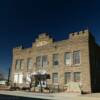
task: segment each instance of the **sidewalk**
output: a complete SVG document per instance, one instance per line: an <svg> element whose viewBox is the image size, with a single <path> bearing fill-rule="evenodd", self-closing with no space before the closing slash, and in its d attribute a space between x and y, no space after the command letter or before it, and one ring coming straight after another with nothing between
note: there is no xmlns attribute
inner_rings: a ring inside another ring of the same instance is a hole
<svg viewBox="0 0 100 100"><path fill-rule="evenodd" d="M18 91L0 91L0 94L8 95L17 96L25 97L34 98L38 98L52 100L100 100L100 93L96 94L83 95L72 93L51 93L53 94L49 93L51 94L37 93L28 92Z"/></svg>

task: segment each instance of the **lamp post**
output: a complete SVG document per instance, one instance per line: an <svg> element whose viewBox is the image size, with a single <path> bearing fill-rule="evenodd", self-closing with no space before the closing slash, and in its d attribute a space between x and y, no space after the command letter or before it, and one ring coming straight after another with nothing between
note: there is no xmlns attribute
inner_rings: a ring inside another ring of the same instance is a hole
<svg viewBox="0 0 100 100"><path fill-rule="evenodd" d="M10 71L11 71L9 67L8 77L7 84L9 87L10 83Z"/></svg>

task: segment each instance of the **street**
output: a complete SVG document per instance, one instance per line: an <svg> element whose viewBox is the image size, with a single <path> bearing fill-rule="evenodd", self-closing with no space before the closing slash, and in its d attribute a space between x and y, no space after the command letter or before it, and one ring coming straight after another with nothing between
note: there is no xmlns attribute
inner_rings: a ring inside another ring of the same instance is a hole
<svg viewBox="0 0 100 100"><path fill-rule="evenodd" d="M0 100L43 100L45 99L35 98L31 98L18 96L5 95L1 95L0 93ZM47 100L46 98L45 100Z"/></svg>
<svg viewBox="0 0 100 100"><path fill-rule="evenodd" d="M100 93L96 93L83 95L72 93L54 93L50 94L42 93L36 93L21 91L2 91L4 90L0 91L0 100L100 100Z"/></svg>

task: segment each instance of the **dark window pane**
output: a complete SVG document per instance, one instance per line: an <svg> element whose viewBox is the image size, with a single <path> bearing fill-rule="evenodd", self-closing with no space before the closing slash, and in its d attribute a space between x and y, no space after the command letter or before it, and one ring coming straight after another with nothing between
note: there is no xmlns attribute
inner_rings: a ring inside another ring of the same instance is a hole
<svg viewBox="0 0 100 100"><path fill-rule="evenodd" d="M76 82L80 82L80 72L74 72L74 81Z"/></svg>
<svg viewBox="0 0 100 100"><path fill-rule="evenodd" d="M52 78L53 83L58 83L58 73L53 73Z"/></svg>
<svg viewBox="0 0 100 100"><path fill-rule="evenodd" d="M66 84L71 81L71 72L65 72L65 84Z"/></svg>
<svg viewBox="0 0 100 100"><path fill-rule="evenodd" d="M73 54L73 64L80 64L80 51L75 51Z"/></svg>
<svg viewBox="0 0 100 100"><path fill-rule="evenodd" d="M53 65L59 65L59 54L53 54Z"/></svg>

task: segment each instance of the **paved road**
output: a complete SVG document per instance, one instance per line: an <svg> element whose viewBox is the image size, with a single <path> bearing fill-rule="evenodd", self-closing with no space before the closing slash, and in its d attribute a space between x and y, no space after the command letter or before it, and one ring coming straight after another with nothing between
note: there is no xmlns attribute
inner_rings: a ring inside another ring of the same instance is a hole
<svg viewBox="0 0 100 100"><path fill-rule="evenodd" d="M0 93L0 100L43 100L45 99L35 98L31 98L23 97L15 96L5 95L1 95ZM46 98L45 100L47 100Z"/></svg>
<svg viewBox="0 0 100 100"><path fill-rule="evenodd" d="M47 94L41 93L43 94L39 93L26 92L22 91L0 91L0 100L100 100L100 93L87 95L78 95L74 94L70 93L72 94L68 93L70 94L66 93L61 93Z"/></svg>

